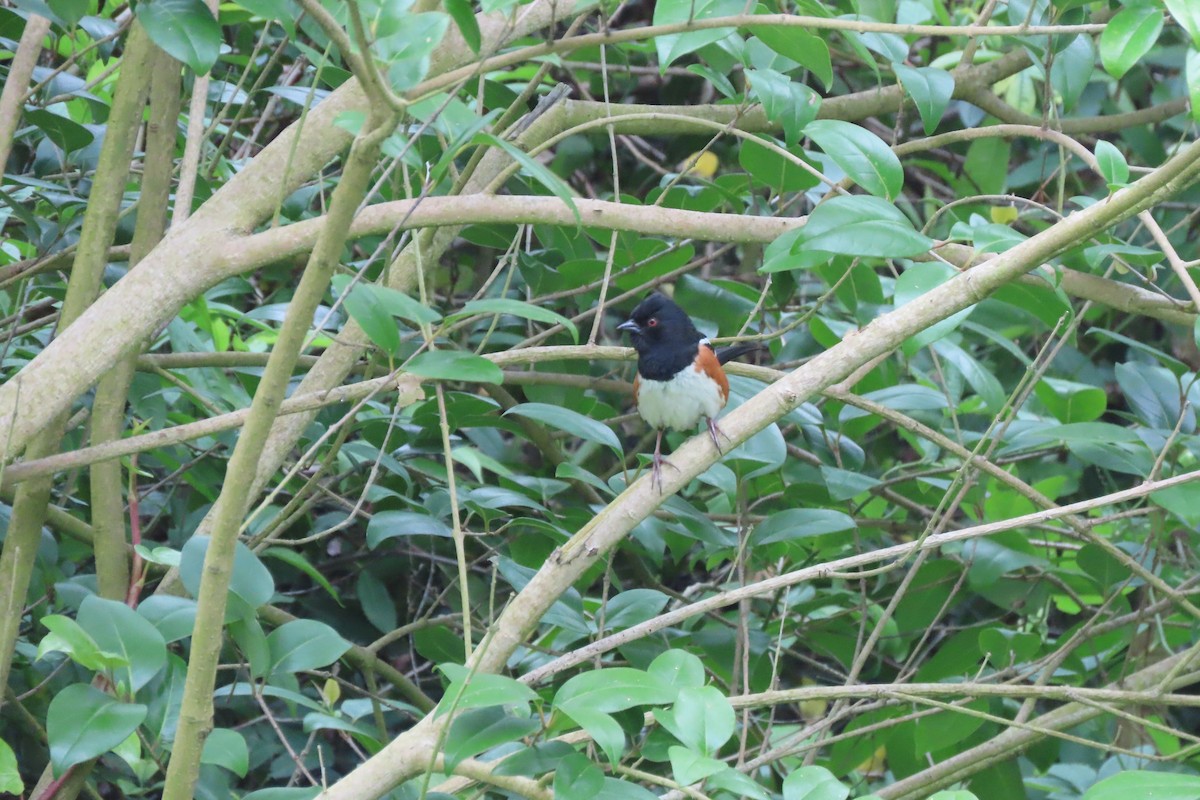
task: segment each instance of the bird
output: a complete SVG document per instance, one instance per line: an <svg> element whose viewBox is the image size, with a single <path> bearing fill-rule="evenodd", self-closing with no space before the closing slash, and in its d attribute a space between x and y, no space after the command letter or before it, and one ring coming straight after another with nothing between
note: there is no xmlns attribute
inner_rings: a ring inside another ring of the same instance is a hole
<svg viewBox="0 0 1200 800"><path fill-rule="evenodd" d="M628 333L638 356L636 376L634 380L634 399L638 413L657 433L652 465L652 483L662 491L662 464L671 465L661 456L661 444L665 429L692 430L704 419L715 447L722 452L718 436L724 436L715 419L728 400L729 382L722 365L734 358L761 348L756 344L743 344L716 350L681 307L662 293L653 292L635 307L629 319L616 326L618 330Z"/></svg>

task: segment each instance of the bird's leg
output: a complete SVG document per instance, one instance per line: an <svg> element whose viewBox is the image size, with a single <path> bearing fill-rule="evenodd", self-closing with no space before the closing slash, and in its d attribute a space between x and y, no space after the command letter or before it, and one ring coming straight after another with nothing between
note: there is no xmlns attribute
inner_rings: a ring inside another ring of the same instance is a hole
<svg viewBox="0 0 1200 800"><path fill-rule="evenodd" d="M710 417L706 419L710 436L719 454L723 455L723 451L719 443L718 436L722 436L728 440L729 438L719 427L714 417Z"/></svg>
<svg viewBox="0 0 1200 800"><path fill-rule="evenodd" d="M663 458L661 454L661 443L664 431L663 429L659 429L657 433L655 450L653 455L652 464L652 486L657 485L661 495L663 492L661 468L663 464L676 468L671 463Z"/></svg>

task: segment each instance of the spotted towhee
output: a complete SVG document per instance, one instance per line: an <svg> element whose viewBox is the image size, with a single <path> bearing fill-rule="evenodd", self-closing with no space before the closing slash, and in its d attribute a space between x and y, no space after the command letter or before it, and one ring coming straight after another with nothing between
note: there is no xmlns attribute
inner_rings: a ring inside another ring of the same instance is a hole
<svg viewBox="0 0 1200 800"><path fill-rule="evenodd" d="M721 365L738 356L761 348L753 344L737 345L717 351L678 305L662 294L654 292L633 309L630 319L617 326L618 330L627 331L638 354L637 373L634 383L635 404L641 417L657 431L652 470L652 482L662 488L661 467L666 462L661 456L661 445L664 429L691 430L704 418L714 445L721 451L718 435L724 436L715 419L728 400L729 383Z"/></svg>

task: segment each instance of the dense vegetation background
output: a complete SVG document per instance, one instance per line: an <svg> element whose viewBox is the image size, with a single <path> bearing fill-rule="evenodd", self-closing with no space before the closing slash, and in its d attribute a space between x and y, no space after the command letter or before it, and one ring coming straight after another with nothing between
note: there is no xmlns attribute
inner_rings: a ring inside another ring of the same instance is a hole
<svg viewBox="0 0 1200 800"><path fill-rule="evenodd" d="M296 797L753 798L1193 798L1199 795L1197 529L1200 525L1196 206L1200 7L1190 0L764 0L480 0L247 0L207 5L199 0L16 0L0 9L0 198L2 551L0 570L0 791L24 797ZM653 433L630 411L632 362L614 327L652 287L670 292L711 336L762 342L759 364L735 365L724 455L705 436L675 435L661 495L645 473Z"/></svg>

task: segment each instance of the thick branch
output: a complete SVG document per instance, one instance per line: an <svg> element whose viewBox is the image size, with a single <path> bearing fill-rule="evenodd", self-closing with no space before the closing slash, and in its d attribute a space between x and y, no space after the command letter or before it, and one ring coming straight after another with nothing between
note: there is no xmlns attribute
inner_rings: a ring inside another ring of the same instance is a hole
<svg viewBox="0 0 1200 800"><path fill-rule="evenodd" d="M723 418L722 427L734 448L820 391L845 379L863 364L894 349L912 335L987 297L990 293L1080 241L1182 190L1200 175L1200 143L1193 143L1151 174L1112 195L1108 201L1080 211L977 268L965 272L897 310L883 316L766 389ZM484 645L475 651L472 667L487 673L501 671L514 651L525 641L558 597L671 495L705 470L720 456L706 438L697 435L676 451L671 459L677 468L662 476L661 490L646 475L634 483L551 557L493 624ZM446 721L428 717L415 728L403 734L325 793L329 798L355 798L375 796L414 774L412 759L403 756L433 747Z"/></svg>
<svg viewBox="0 0 1200 800"><path fill-rule="evenodd" d="M141 264L113 287L74 325L53 341L0 390L0 439L8 445L7 456L24 448L31 436L64 410L106 370L168 323L185 304L223 278L223 247L268 219L281 200L309 179L350 143L351 134L334 123L343 112L366 109L366 101L356 83L349 81L305 115L303 126L293 125L275 139L186 222L173 231ZM593 7L592 0L538 0L523 9L515 22L503 14L479 15L485 51L493 51L506 42ZM431 57L430 75L472 62L476 58L453 26Z"/></svg>

